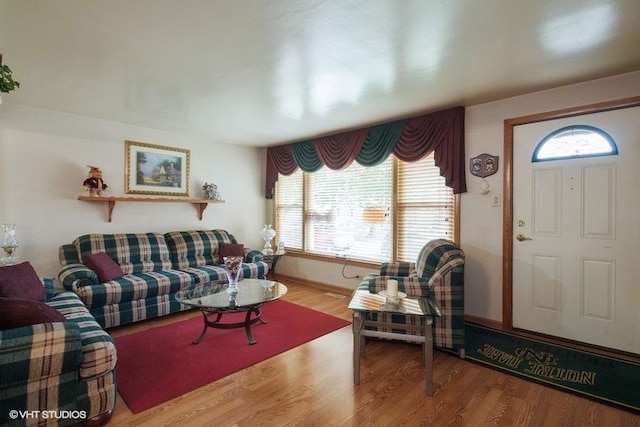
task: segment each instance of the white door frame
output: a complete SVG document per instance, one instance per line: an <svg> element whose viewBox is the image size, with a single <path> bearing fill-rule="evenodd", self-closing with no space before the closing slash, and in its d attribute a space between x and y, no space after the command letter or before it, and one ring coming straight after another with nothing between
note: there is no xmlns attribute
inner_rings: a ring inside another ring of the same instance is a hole
<svg viewBox="0 0 640 427"><path fill-rule="evenodd" d="M640 96L618 100L531 115L507 119L504 122L504 170L503 239L503 303L502 326L504 330L513 331L513 219L513 158L514 126L546 121L620 109L640 106Z"/></svg>

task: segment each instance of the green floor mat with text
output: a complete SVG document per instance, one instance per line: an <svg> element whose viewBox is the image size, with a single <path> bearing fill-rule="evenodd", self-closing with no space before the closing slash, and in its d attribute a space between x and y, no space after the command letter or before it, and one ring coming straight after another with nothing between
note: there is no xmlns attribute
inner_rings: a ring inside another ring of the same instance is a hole
<svg viewBox="0 0 640 427"><path fill-rule="evenodd" d="M640 413L640 365L634 363L517 336L512 334L467 323L465 327L466 357L470 360L537 381L630 409Z"/></svg>

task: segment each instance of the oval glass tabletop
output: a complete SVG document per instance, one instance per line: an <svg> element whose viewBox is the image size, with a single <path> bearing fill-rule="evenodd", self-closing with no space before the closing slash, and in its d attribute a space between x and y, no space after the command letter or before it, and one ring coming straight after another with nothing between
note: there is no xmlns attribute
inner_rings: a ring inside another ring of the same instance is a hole
<svg viewBox="0 0 640 427"><path fill-rule="evenodd" d="M238 291L235 296L227 292L228 284L224 283L215 283L201 284L191 288L179 291L176 295L176 300L180 303L196 308L207 309L235 309L252 306L279 299L287 293L288 290L285 284L269 280L255 279L243 279L238 282Z"/></svg>

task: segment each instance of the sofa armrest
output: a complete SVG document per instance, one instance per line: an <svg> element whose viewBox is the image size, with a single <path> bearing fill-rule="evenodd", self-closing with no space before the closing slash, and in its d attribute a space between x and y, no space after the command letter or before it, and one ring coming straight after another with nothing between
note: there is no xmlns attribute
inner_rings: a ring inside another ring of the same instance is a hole
<svg viewBox="0 0 640 427"><path fill-rule="evenodd" d="M64 244L59 247L58 253L60 265L63 266L71 264L77 264L82 262L78 254L76 246L73 244Z"/></svg>
<svg viewBox="0 0 640 427"><path fill-rule="evenodd" d="M371 275L366 278L368 281L368 288L371 293L378 293L383 290L387 290L387 281L390 279L394 279L398 281L398 291L407 293L407 296L418 297L422 296L427 297L431 295L431 290L426 279L420 278L416 276L407 277L397 276L375 276Z"/></svg>
<svg viewBox="0 0 640 427"><path fill-rule="evenodd" d="M381 264L380 273L381 276L392 276L407 277L415 275L415 263L409 262L386 262Z"/></svg>
<svg viewBox="0 0 640 427"><path fill-rule="evenodd" d="M0 376L3 385L18 383L26 383L32 379L56 376L66 372L78 371L82 356L82 347L80 329L74 322L56 322L39 324L4 330L0 330Z"/></svg>
<svg viewBox="0 0 640 427"><path fill-rule="evenodd" d="M58 274L58 278L66 290L75 291L78 287L90 285L97 285L100 283L96 273L82 264L70 264L63 267Z"/></svg>
<svg viewBox="0 0 640 427"><path fill-rule="evenodd" d="M244 262L250 263L254 263L259 262L265 260L261 251L256 249L246 249L245 252Z"/></svg>
<svg viewBox="0 0 640 427"><path fill-rule="evenodd" d="M428 283L429 288L431 288L442 280L448 274L455 268L464 265L466 259L460 257L450 259L444 264L429 278Z"/></svg>

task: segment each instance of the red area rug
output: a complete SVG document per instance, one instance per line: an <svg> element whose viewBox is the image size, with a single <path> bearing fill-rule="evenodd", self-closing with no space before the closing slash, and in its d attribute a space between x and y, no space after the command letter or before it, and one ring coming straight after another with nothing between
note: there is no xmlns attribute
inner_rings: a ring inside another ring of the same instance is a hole
<svg viewBox="0 0 640 427"><path fill-rule="evenodd" d="M251 328L257 343L249 346L244 328L232 329L208 329L201 343L193 346L192 341L198 337L203 327L202 316L120 337L115 339L118 356L116 368L116 382L119 393L131 411L137 413L165 402L183 394L348 325L350 322L282 300L278 300L262 306L262 317L268 324L255 323ZM230 314L222 317L225 323L243 318L244 314Z"/></svg>

